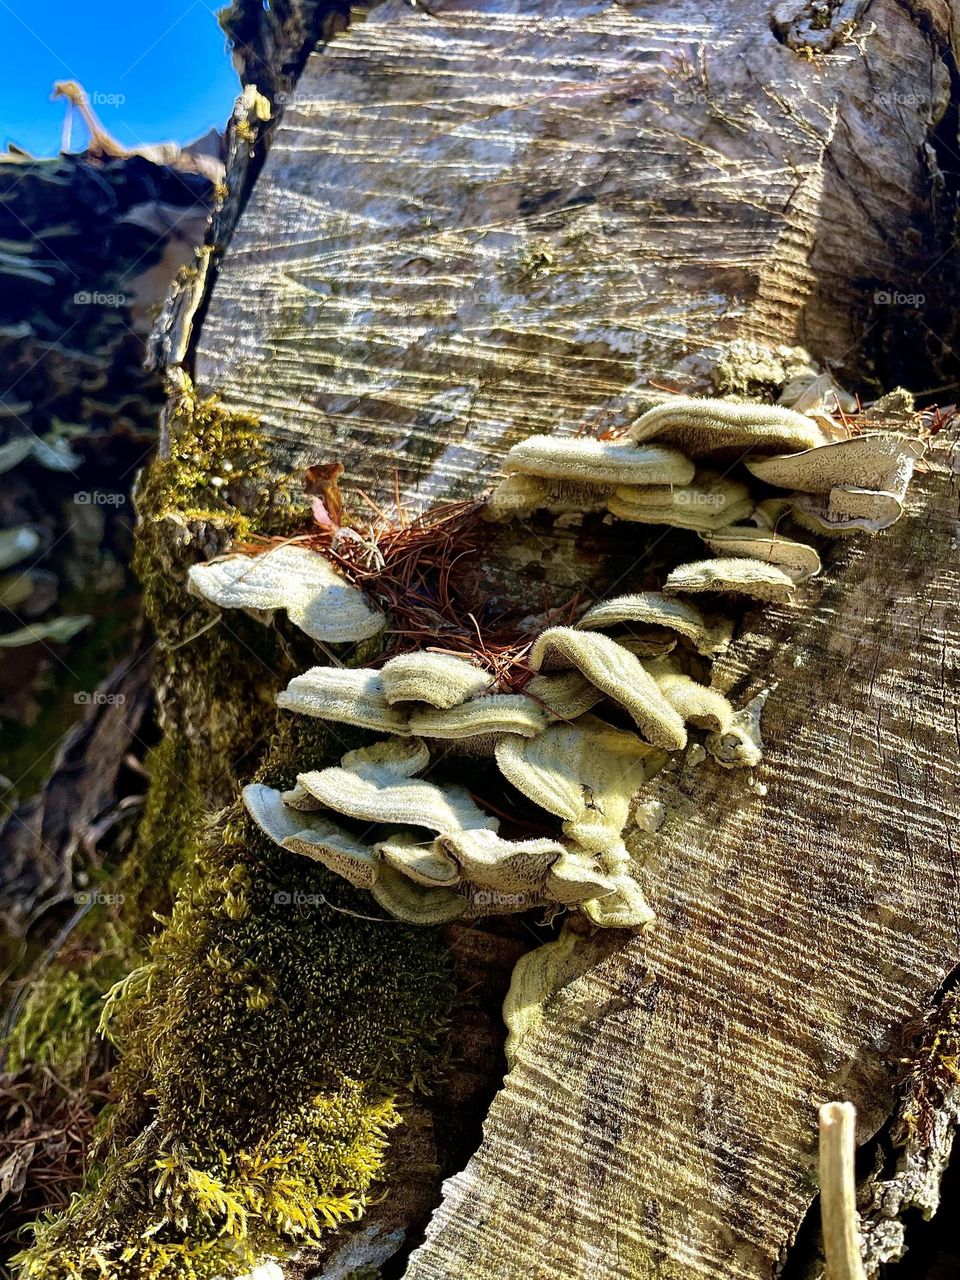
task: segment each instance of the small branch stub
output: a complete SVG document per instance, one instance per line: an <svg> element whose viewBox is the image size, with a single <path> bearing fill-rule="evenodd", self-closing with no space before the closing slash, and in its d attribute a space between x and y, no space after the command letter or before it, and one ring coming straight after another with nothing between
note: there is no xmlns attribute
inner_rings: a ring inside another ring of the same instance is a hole
<svg viewBox="0 0 960 1280"><path fill-rule="evenodd" d="M826 1280L866 1280L860 1249L854 1162L856 1110L852 1103L831 1102L821 1106L819 1114L819 1151L822 1225L826 1266Z"/></svg>

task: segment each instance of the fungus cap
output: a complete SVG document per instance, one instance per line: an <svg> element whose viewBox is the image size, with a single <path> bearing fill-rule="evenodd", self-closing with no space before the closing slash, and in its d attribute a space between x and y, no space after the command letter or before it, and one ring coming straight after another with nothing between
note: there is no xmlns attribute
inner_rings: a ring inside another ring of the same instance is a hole
<svg viewBox="0 0 960 1280"><path fill-rule="evenodd" d="M588 900L581 904L581 910L597 927L621 929L636 929L648 927L654 921L655 916L636 881L625 872L614 877L614 891L601 897Z"/></svg>
<svg viewBox="0 0 960 1280"><path fill-rule="evenodd" d="M889 432L864 434L788 455L763 458L747 458L744 463L751 473L765 482L779 487L809 493L827 493L836 486L852 486L863 489L884 491L903 496L916 462L923 457L926 448L921 441L901 434Z"/></svg>
<svg viewBox="0 0 960 1280"><path fill-rule="evenodd" d="M484 509L484 517L492 521L504 521L529 515L539 510L548 510L555 514L580 512L604 511L613 487L611 483L595 484L567 479L551 479L516 473L507 476L493 491Z"/></svg>
<svg viewBox="0 0 960 1280"><path fill-rule="evenodd" d="M279 792L262 784L251 784L243 789L242 798L249 814L256 824L280 847L317 861L358 888L370 889L377 873L378 856L376 852L325 817L301 812L285 805Z"/></svg>
<svg viewBox="0 0 960 1280"><path fill-rule="evenodd" d="M496 748L496 760L501 772L514 787L545 810L563 819L566 824L589 823L603 828L603 847L620 834L628 819L630 802L640 786L663 759L635 734L609 726L589 715L572 724L553 724L535 739L504 738Z"/></svg>
<svg viewBox="0 0 960 1280"><path fill-rule="evenodd" d="M550 867L566 852L564 846L556 840L541 838L513 841L505 839L494 831L474 829L440 835L436 843L460 868L463 879L473 884L505 894L537 892L542 894Z"/></svg>
<svg viewBox="0 0 960 1280"><path fill-rule="evenodd" d="M733 626L729 619L708 617L693 603L672 598L660 592L644 592L617 597L600 603L587 610L574 626L578 629L602 630L624 624L637 623L670 629L691 641L699 653L711 656L725 649L729 644L732 637Z"/></svg>
<svg viewBox="0 0 960 1280"><path fill-rule="evenodd" d="M428 887L417 883L388 863L380 862L371 890L374 899L395 918L409 924L424 926L445 924L462 917L468 909L469 900L452 889L441 887Z"/></svg>
<svg viewBox="0 0 960 1280"><path fill-rule="evenodd" d="M440 709L452 708L490 689L495 683L495 677L489 672L473 664L469 659L451 654L421 652L399 655L385 663L381 669L382 686L386 700L390 705L405 702L421 702Z"/></svg>
<svg viewBox="0 0 960 1280"><path fill-rule="evenodd" d="M743 403L726 400L678 396L642 414L631 426L628 434L636 443L656 439L676 446L692 457L700 457L721 451L751 449L760 452L780 453L811 448L827 443L827 436L813 419L786 408L756 403Z"/></svg>
<svg viewBox="0 0 960 1280"><path fill-rule="evenodd" d="M608 505L610 512L618 518L635 522L664 524L682 528L707 529L723 526L748 517L754 508L748 485L708 469L698 469L692 483L684 486L622 486L617 488Z"/></svg>
<svg viewBox="0 0 960 1280"><path fill-rule="evenodd" d="M235 555L192 566L188 572L188 590L221 608L242 608L258 613L284 608L291 622L315 640L330 643L344 643L365 640L378 633L386 623L383 614L372 607L364 593L346 581L322 554L297 545L285 544L254 557Z"/></svg>
<svg viewBox="0 0 960 1280"><path fill-rule="evenodd" d="M459 739L506 733L533 736L543 731L549 721L549 714L531 697L521 694L489 694L471 700L448 710L425 709L411 712L409 722L410 732L429 738Z"/></svg>
<svg viewBox="0 0 960 1280"><path fill-rule="evenodd" d="M649 742L669 750L680 750L686 745L686 733L681 719L663 697L652 678L644 669L639 659L612 639L598 632L578 630L567 626L546 629L535 641L530 654L530 663L536 670L574 667L600 690L625 708Z"/></svg>
<svg viewBox="0 0 960 1280"><path fill-rule="evenodd" d="M693 562L678 567L669 574L664 587L665 592L714 592L746 595L762 601L780 603L788 602L793 596L796 585L792 577L777 566L749 558L723 558Z"/></svg>
<svg viewBox="0 0 960 1280"><path fill-rule="evenodd" d="M735 708L723 694L693 679L667 660L656 660L644 664L655 680L664 697L685 722L716 731L723 731L732 723Z"/></svg>
<svg viewBox="0 0 960 1280"><path fill-rule="evenodd" d="M370 669L318 666L292 679L285 690L278 694L276 701L279 708L334 722L347 723L376 731L403 735L409 732L405 716L386 702L381 672Z"/></svg>
<svg viewBox="0 0 960 1280"><path fill-rule="evenodd" d="M551 719L572 720L591 710L605 696L577 669L552 675L537 675L526 684L526 694L540 705Z"/></svg>
<svg viewBox="0 0 960 1280"><path fill-rule="evenodd" d="M376 847L383 860L416 883L427 886L454 887L460 883L460 868L438 844L437 840L421 841L411 832L400 832L379 842Z"/></svg>
<svg viewBox="0 0 960 1280"><path fill-rule="evenodd" d="M822 567L819 556L815 548L807 544L781 535L772 530L749 525L745 526L733 526L707 534L702 534L703 540L713 553L721 557L754 558L776 566L781 569L797 582L802 582L820 573Z"/></svg>
<svg viewBox="0 0 960 1280"><path fill-rule="evenodd" d="M600 440L590 437L533 436L513 446L504 460L504 471L547 478L577 481L595 485L664 484L688 484L694 473L694 465L678 450L659 446L639 447L630 440Z"/></svg>
<svg viewBox="0 0 960 1280"><path fill-rule="evenodd" d="M797 493L791 496L793 515L799 524L816 532L831 536L852 534L860 532L877 533L893 525L903 513L903 500L894 493L860 489L849 486L835 486L826 496Z"/></svg>
<svg viewBox="0 0 960 1280"><path fill-rule="evenodd" d="M395 761L385 757L384 744L379 744L378 759L370 748L347 754L342 765L298 775L298 783L326 807L351 817L375 823L423 828L436 832L454 831L471 827L498 828L497 820L483 811L474 803L465 789L455 784L440 785L421 779L413 779L398 772Z"/></svg>

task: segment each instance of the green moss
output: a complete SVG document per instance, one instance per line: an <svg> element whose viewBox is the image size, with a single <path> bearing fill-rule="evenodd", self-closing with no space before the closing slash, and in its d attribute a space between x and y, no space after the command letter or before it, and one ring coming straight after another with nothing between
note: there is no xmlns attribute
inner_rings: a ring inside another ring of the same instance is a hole
<svg viewBox="0 0 960 1280"><path fill-rule="evenodd" d="M294 509L268 491L264 458L252 421L186 398L176 416L170 455L153 466L138 500L142 524L137 562L159 643L162 740L150 757L151 793L133 862L125 871L139 925L164 904L171 880L180 885L176 900L142 963L113 988L103 1008L102 1029L118 1050L113 1105L101 1120L90 1183L65 1214L36 1223L34 1244L19 1257L22 1276L78 1280L109 1275L117 1280L200 1280L239 1273L360 1213L375 1181L384 1176L387 1136L411 1090L428 1089L444 1068L444 1041L454 987L440 935L371 917L369 900L315 863L279 849L256 829L235 796L248 776L286 787L305 766L321 766L343 750L318 723L276 716L274 694L292 675L318 660L307 639L230 614L213 627L207 606L184 595L186 565L257 529L273 532ZM210 486L212 475L233 475L230 485ZM197 816L227 804L205 827Z"/></svg>
<svg viewBox="0 0 960 1280"><path fill-rule="evenodd" d="M136 495L139 522L134 567L143 586L145 611L157 635L161 716L165 735L190 747L191 767L183 759L176 770L186 790L179 801L167 786L168 809L189 813L197 793L208 808L224 803L259 762L275 717L274 695L310 657L275 631L237 612L220 616L184 590L189 564L224 551L255 532L290 533L303 524L307 509L293 500L288 490L270 482L262 434L256 417L226 409L213 397L199 400L189 391L178 394L170 419L168 452L154 461Z"/></svg>
<svg viewBox="0 0 960 1280"><path fill-rule="evenodd" d="M148 963L114 989L104 1010L104 1028L122 1054L115 1080L118 1102L105 1124L95 1156L104 1169L99 1182L70 1216L38 1225L36 1244L21 1258L25 1276L97 1276L98 1256L118 1278L151 1275L180 1279L236 1272L360 1213L373 1181L384 1172L386 1133L400 1119L394 1098L430 1085L443 1069L442 1043L454 990L442 941L435 933L359 917L370 909L366 899L317 865L280 850L261 835L236 803L208 829L200 850L195 881L181 893L168 928L155 939ZM283 786L313 750L326 755L322 732L286 725L279 731L264 779ZM146 1231L151 1239L124 1260L124 1250Z"/></svg>
<svg viewBox="0 0 960 1280"><path fill-rule="evenodd" d="M96 908L85 920L73 943L72 959L56 959L31 983L9 1033L1 1043L7 1054L6 1066L13 1074L35 1066L52 1068L65 1088L80 1079L95 1049L95 1040L105 992L116 983L129 965L132 954L130 934L123 926L104 918L104 909Z"/></svg>
<svg viewBox="0 0 960 1280"><path fill-rule="evenodd" d="M139 825L134 853L121 870L120 885L124 898L126 920L136 929L145 929L154 915L169 913L176 890L195 859L203 805L196 764L190 746L174 728L170 726L157 746L147 753L145 763L150 779L145 808Z"/></svg>

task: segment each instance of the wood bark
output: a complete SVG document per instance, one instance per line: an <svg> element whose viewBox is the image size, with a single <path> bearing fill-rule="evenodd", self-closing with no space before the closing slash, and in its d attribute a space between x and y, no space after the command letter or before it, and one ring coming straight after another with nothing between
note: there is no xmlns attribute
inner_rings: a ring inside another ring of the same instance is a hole
<svg viewBox="0 0 960 1280"><path fill-rule="evenodd" d="M463 0L413 5L388 0L309 57L205 305L194 361L197 386L260 415L279 475L310 462L343 460L346 486L389 501L395 468L408 507L482 493L510 444L534 432L628 421L651 380L689 389L744 389L781 383L806 350L857 386L885 381L904 366L902 335L923 336L932 313L886 303L881 295L922 294L945 269L953 196L940 168L955 127L956 7L939 3L837 5L813 36L809 14L740 3ZM955 852L957 735L948 682L957 651L954 443L936 449L905 520L885 538L841 544L802 606L752 613L717 675L738 698L777 683L766 717L765 797L708 765L671 778L681 802L670 825L646 849L641 875L660 922L649 938L602 935L591 940L491 1109L480 1151L453 1180L407 1273L411 1280L443 1277L769 1277L783 1261L814 1196L816 1105L834 1095L858 1104L863 1142L891 1112L905 1031L960 959ZM671 548L638 539L610 550L540 526L491 541L491 570L507 595L545 590L553 599L656 584L655 566ZM925 377L930 365L917 345L909 357Z"/></svg>

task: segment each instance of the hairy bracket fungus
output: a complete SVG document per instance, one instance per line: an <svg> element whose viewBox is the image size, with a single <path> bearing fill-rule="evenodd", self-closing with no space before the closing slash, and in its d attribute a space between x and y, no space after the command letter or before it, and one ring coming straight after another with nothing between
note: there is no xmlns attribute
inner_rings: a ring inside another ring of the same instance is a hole
<svg viewBox="0 0 960 1280"><path fill-rule="evenodd" d="M683 450L686 454L698 458L724 452L749 449L772 453L809 449L828 443L828 438L819 424L811 418L786 408L761 404L677 396L645 412L630 426L629 435L634 442L645 443L655 439Z"/></svg>
<svg viewBox="0 0 960 1280"><path fill-rule="evenodd" d="M366 668L316 667L293 679L277 698L277 705L284 709L309 715L329 721L352 724L375 731L403 734L408 732L405 715L388 704L381 672Z"/></svg>
<svg viewBox="0 0 960 1280"><path fill-rule="evenodd" d="M615 598L600 603L587 610L575 625L578 629L605 630L624 624L635 624L672 630L692 642L700 654L711 656L717 654L729 645L733 632L733 623L727 618L710 619L695 604L674 599L660 592L645 592Z"/></svg>
<svg viewBox="0 0 960 1280"><path fill-rule="evenodd" d="M538 670L577 669L601 691L625 708L650 743L671 750L681 750L686 744L686 734L681 720L665 700L637 657L611 638L599 633L579 631L572 628L555 627L543 632L535 642L530 655L531 665Z"/></svg>
<svg viewBox="0 0 960 1280"><path fill-rule="evenodd" d="M868 433L790 454L761 458L748 457L743 461L751 474L769 484L808 493L827 493L836 486L852 485L858 488L895 493L902 498L917 462L926 451L922 442L896 433Z"/></svg>
<svg viewBox="0 0 960 1280"><path fill-rule="evenodd" d="M751 516L754 504L747 484L708 470L700 470L690 485L666 488L662 486L631 487L625 486L617 488L607 504L611 514L621 520L642 523L670 525L674 527L701 530L720 528Z"/></svg>
<svg viewBox="0 0 960 1280"><path fill-rule="evenodd" d="M815 548L807 544L752 525L737 525L702 535L703 540L712 552L721 557L754 558L783 569L794 581L800 582L816 576L821 570L821 560Z"/></svg>
<svg viewBox="0 0 960 1280"><path fill-rule="evenodd" d="M370 890L375 900L399 920L417 924L438 924L469 916L525 910L541 904L583 909L606 896L623 896L624 867L619 852L619 835L627 820L630 796L646 773L642 762L652 757L634 735L618 735L629 739L641 765L618 776L611 759L607 759L606 788L592 806L570 807L571 817L600 813L606 825L602 839L594 835L584 844L549 837L510 841L499 834L499 819L483 811L459 784L440 784L412 776L430 766L429 749L417 739L392 739L344 754L339 766L300 774L296 789L286 793L255 783L242 791L245 807L260 829L280 847L322 863L356 887ZM601 725L590 741L610 743L617 740L618 732ZM311 811L303 802L309 796L321 809ZM650 913L644 908L634 922L645 923ZM605 865L597 851L615 854ZM596 770L584 774L596 781Z"/></svg>
<svg viewBox="0 0 960 1280"><path fill-rule="evenodd" d="M439 709L450 709L489 689L492 682L490 674L464 658L455 655L427 652L417 652L392 658L384 664L381 674L386 701L391 705L400 702L422 702Z"/></svg>
<svg viewBox="0 0 960 1280"><path fill-rule="evenodd" d="M600 440L590 437L533 436L515 445L506 456L504 468L508 475L514 473L551 479L568 480L596 485L665 485L690 483L694 474L694 465L678 450L658 446L640 447L628 440Z"/></svg>
<svg viewBox="0 0 960 1280"><path fill-rule="evenodd" d="M683 564L668 575L664 588L665 592L682 593L714 592L746 595L759 600L784 604L792 598L796 584L792 575L776 565L751 558L725 557Z"/></svg>
<svg viewBox="0 0 960 1280"><path fill-rule="evenodd" d="M188 585L191 592L222 608L242 608L256 615L284 608L291 622L315 640L330 643L346 643L369 639L383 628L385 619L368 601L365 595L341 576L325 556L295 544L284 544L254 557L234 555L192 566L188 573Z"/></svg>

